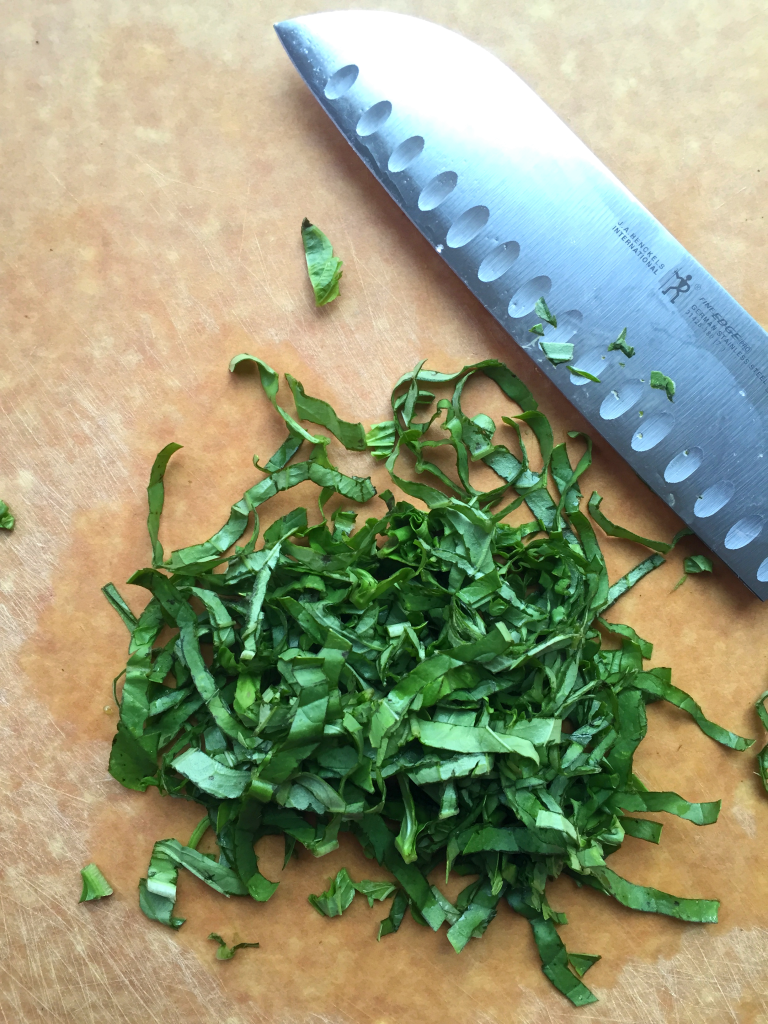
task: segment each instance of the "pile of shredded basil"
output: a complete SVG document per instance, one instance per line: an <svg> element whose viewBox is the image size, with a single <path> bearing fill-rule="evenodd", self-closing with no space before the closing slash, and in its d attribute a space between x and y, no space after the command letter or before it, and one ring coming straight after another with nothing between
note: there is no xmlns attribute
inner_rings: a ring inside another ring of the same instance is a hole
<svg viewBox="0 0 768 1024"><path fill-rule="evenodd" d="M740 751L751 743L707 720L694 700L671 684L669 669L643 670L653 649L628 626L608 623L600 616L630 587L660 563L671 545L638 537L606 519L595 493L588 504L593 520L608 534L635 540L657 551L611 585L594 529L581 507L579 479L590 464L590 440L576 466L521 381L499 361L487 360L447 375L418 367L398 380L392 395L392 420L369 429L342 419L288 375L295 415L278 405L278 375L262 361L242 354L230 366L250 365L288 429L286 440L260 470L264 476L233 505L228 522L209 540L165 555L158 537L166 465L178 445L168 445L155 460L148 490L153 563L128 581L150 590L151 600L137 620L111 583L104 591L131 631L131 642L109 771L124 786L192 799L205 807L220 850L217 860L196 850L201 829L187 847L172 838L157 842L139 897L145 914L177 928L182 921L173 916L178 869L184 867L221 892L268 900L278 886L260 875L254 845L264 834L284 835L287 864L297 842L318 857L337 848L339 831L351 832L391 877L386 881L353 883L345 870L313 904L321 913L340 914L357 893L393 901L379 936L397 931L406 909L434 931L445 926L456 951L485 931L502 901L529 920L547 978L577 1006L595 1000L580 978L598 957L567 952L555 927L566 919L548 904L545 885L563 872L630 907L696 922L716 921L718 901L677 897L624 880L605 863L628 835L657 843L662 826L633 813L667 811L701 826L717 820L719 802L693 803L672 792L649 792L632 770L634 752L646 733L646 704L663 698L690 714L709 737ZM259 535L257 508L278 492L310 479L318 486L321 514L331 494L362 503L376 495L370 479L346 475L328 460L328 434L313 434L298 421L318 425L349 448L384 458L393 483L427 508L381 494L387 512L357 525L355 512L345 508L311 526L306 508L295 508ZM517 453L494 440L497 427L488 415L467 416L461 407L466 384L478 373L490 378L511 402L508 425ZM454 904L427 877L439 865L471 879ZM480 493L470 481L470 465L479 460L496 473L498 487ZM456 471L449 475L429 457L436 446L452 447ZM524 501L535 518L520 527L503 519ZM530 463L524 441L535 436L541 457ZM431 387L454 386L438 401ZM172 627L167 642L157 645L162 627ZM232 548L253 524L245 546Z"/></svg>

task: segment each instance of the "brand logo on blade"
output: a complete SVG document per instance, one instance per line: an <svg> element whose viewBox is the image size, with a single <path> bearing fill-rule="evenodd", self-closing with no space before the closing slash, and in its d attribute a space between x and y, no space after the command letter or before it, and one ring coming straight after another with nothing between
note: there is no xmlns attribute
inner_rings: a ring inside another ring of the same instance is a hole
<svg viewBox="0 0 768 1024"><path fill-rule="evenodd" d="M661 294L667 297L672 304L677 304L678 299L691 291L692 287L691 280L693 275L689 274L684 275L675 269L665 276L660 285Z"/></svg>

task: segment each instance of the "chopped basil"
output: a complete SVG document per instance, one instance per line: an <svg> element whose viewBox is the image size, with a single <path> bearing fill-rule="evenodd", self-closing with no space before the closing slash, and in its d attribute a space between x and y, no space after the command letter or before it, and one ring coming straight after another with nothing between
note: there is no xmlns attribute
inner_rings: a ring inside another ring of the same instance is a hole
<svg viewBox="0 0 768 1024"><path fill-rule="evenodd" d="M213 932L208 935L208 939L217 942L219 947L216 951L216 958L222 961L232 959L237 951L243 948L259 948L259 942L242 942L229 946L221 936Z"/></svg>
<svg viewBox="0 0 768 1024"><path fill-rule="evenodd" d="M319 895L310 895L307 900L320 914L329 917L340 916L350 905L355 895L355 889L346 869L342 868L335 877L326 891Z"/></svg>
<svg viewBox="0 0 768 1024"><path fill-rule="evenodd" d="M340 916L358 892L370 902L394 897L378 938L397 932L407 908L420 924L445 933L456 951L485 932L503 900L529 920L545 974L576 1006L595 1001L581 979L597 955L568 953L556 930L566 919L548 904L546 883L563 872L632 908L703 922L716 920L717 901L674 897L620 878L605 863L628 835L657 844L661 826L631 815L662 810L702 826L717 820L719 801L690 802L673 791L648 792L633 771L633 753L646 734L646 704L662 699L687 712L710 738L739 751L752 742L710 721L694 698L672 685L669 669L643 670L653 646L628 625L606 621L604 611L662 562L684 531L668 542L649 540L609 521L595 492L583 512L580 480L591 464L591 441L578 433L559 445L528 389L503 363L488 359L447 374L429 370L421 362L394 385L391 419L369 429L340 419L328 402L307 395L300 381L287 377L295 413L278 405L279 377L265 362L244 354L233 359L231 369L251 369L289 436L259 470L262 475L232 506L228 520L213 537L165 555L159 540L165 469L177 445L164 447L153 466L148 493L152 565L130 577L151 596L138 618L111 584L104 591L131 635L110 771L124 786L195 800L207 811L186 847L173 838L157 842L138 896L146 916L176 929L184 920L174 916L178 870L187 870L223 895L268 900L278 887L258 871L257 843L265 835L283 835L286 867L297 844L319 857L338 848L340 832L351 833L391 879L354 882L344 868L310 904L324 916ZM382 492L383 510L370 511L359 526L352 502L365 502L377 494L369 477L349 477L329 462L330 433L349 449L384 459L393 483L426 508ZM309 480L318 486L319 521L301 506L285 514L261 534L257 510L271 497ZM656 551L611 585L593 522L609 536L629 539ZM479 375L494 383L514 405L502 419L505 444L491 416L464 412L465 393ZM452 903L427 876L440 863L474 879ZM488 490L475 485L470 468L480 460L499 481ZM196 846L209 826L215 835L219 856L200 853ZM534 518L511 526L504 517L525 502ZM332 494L348 500L327 519L324 510ZM454 467L432 457L438 447L447 448ZM167 643L157 642L165 626L173 631ZM301 419L329 433L311 434ZM538 314L554 323L545 303Z"/></svg>
<svg viewBox="0 0 768 1024"><path fill-rule="evenodd" d="M326 305L339 296L339 284L342 274L342 261L333 255L333 249L328 237L305 217L301 226L301 232L309 278L313 288L316 306Z"/></svg>
<svg viewBox="0 0 768 1024"><path fill-rule="evenodd" d="M571 365L570 364L567 368L571 374L582 377L590 381L597 383L601 382L600 378L584 370Z"/></svg>
<svg viewBox="0 0 768 1024"><path fill-rule="evenodd" d="M79 901L80 903L109 896L113 894L112 888L101 871L95 863L90 863L80 870L83 884L81 895Z"/></svg>
<svg viewBox="0 0 768 1024"><path fill-rule="evenodd" d="M5 501L0 500L0 529L8 530L9 531L13 529L15 524L15 517L8 505Z"/></svg>
<svg viewBox="0 0 768 1024"><path fill-rule="evenodd" d="M535 312L538 317L555 328L557 327L557 318L549 309L543 296L536 301L535 308ZM542 323L537 323L529 328L529 333L533 333L539 336L543 336L545 332L544 327ZM548 356L554 363L557 360L555 360ZM542 349L547 354L543 344ZM565 360L559 359L558 363Z"/></svg>
<svg viewBox="0 0 768 1024"><path fill-rule="evenodd" d="M627 329L625 326L616 340L608 345L608 351L612 351L616 350L620 351L628 358L632 358L635 353L635 348L630 345L626 342Z"/></svg>
<svg viewBox="0 0 768 1024"><path fill-rule="evenodd" d="M557 327L557 320L554 314L549 309L544 297L540 297L535 304L535 312L538 317L548 323L555 328Z"/></svg>
<svg viewBox="0 0 768 1024"><path fill-rule="evenodd" d="M684 560L684 571L688 574L696 574L706 572L713 572L713 565L710 559L702 555L687 556Z"/></svg>
<svg viewBox="0 0 768 1024"><path fill-rule="evenodd" d="M705 556L701 555L694 555L685 557L683 564L684 572L683 576L679 579L673 590L678 589L685 581L689 575L707 572L713 573L713 564L711 560Z"/></svg>
<svg viewBox="0 0 768 1024"><path fill-rule="evenodd" d="M669 400L672 401L676 390L675 382L666 375L658 371L651 371L650 386L653 388L665 391Z"/></svg>
<svg viewBox="0 0 768 1024"><path fill-rule="evenodd" d="M568 342L552 342L542 341L539 346L549 360L555 365L569 362L573 359L574 345Z"/></svg>
<svg viewBox="0 0 768 1024"><path fill-rule="evenodd" d="M758 767L758 771L766 791L768 791L768 742L757 754ZM765 703L768 698L768 689L760 695L755 704L755 708L761 723L765 729L768 729L768 711L766 708Z"/></svg>
<svg viewBox="0 0 768 1024"><path fill-rule="evenodd" d="M331 882L328 890L319 895L310 895L308 899L311 905L321 914L330 917L339 916L350 906L357 891L368 898L369 906L373 906L374 900L385 900L395 892L396 886L390 882L363 880L355 883L350 877L346 869L342 868Z"/></svg>

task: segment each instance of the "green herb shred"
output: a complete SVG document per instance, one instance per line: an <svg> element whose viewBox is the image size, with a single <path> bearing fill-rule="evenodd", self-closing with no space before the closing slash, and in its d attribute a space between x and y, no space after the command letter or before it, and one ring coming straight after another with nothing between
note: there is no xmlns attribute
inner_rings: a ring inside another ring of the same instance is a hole
<svg viewBox="0 0 768 1024"><path fill-rule="evenodd" d="M185 869L222 894L268 900L279 884L262 876L254 846L265 834L284 837L286 866L298 845L318 857L337 849L339 833L348 831L389 875L387 881L353 881L345 869L310 903L324 916L339 916L359 892L372 902L393 897L378 938L397 932L406 911L435 931L444 927L456 952L483 934L503 902L529 920L546 977L577 1006L596 1000L581 978L598 956L567 951L556 929L566 920L547 900L547 882L563 873L628 907L697 922L716 921L718 901L672 896L621 878L606 863L628 835L657 844L662 826L634 815L663 810L701 826L716 821L720 802L694 803L673 792L649 792L633 771L633 753L646 734L646 704L662 699L687 712L709 737L737 751L752 743L710 721L692 697L672 685L669 669L643 667L653 648L631 628L602 617L618 598L658 565L672 545L640 537L610 522L594 493L587 506L598 529L653 549L637 566L611 585L594 525L582 507L580 479L591 463L591 441L579 433L555 445L550 425L521 379L491 358L445 374L418 365L396 381L389 420L369 429L342 419L288 376L295 414L279 404L279 375L263 361L245 354L232 359L231 370L251 372L286 427L286 440L260 469L262 477L233 504L227 522L210 539L165 555L159 536L166 466L177 445L169 445L157 456L148 487L152 565L130 577L151 599L136 618L111 584L104 591L131 634L110 772L126 787L191 799L207 811L188 846L172 838L156 842L139 894L145 915L176 929L184 920L174 916L178 871ZM384 459L393 484L425 508L382 492L383 511L358 520L350 502L367 503L377 493L370 479L346 474L330 460L331 434L347 448ZM298 506L260 532L259 507L275 495L309 480L318 486L319 517ZM464 412L464 394L479 375L495 383L510 402L501 440L493 418ZM437 865L472 879L453 903L427 878ZM487 491L474 486L469 467L478 460L493 471L499 483ZM220 849L217 860L195 849L208 824ZM534 518L516 526L504 520L525 502ZM439 446L454 467L431 459Z"/></svg>
<svg viewBox="0 0 768 1024"><path fill-rule="evenodd" d="M663 390L666 392L669 401L673 401L676 389L675 382L669 377L659 371L651 371L650 386L653 388Z"/></svg>
<svg viewBox="0 0 768 1024"><path fill-rule="evenodd" d="M242 942L229 946L221 936L213 932L208 935L208 939L217 942L219 947L216 951L216 958L221 961L230 960L234 957L237 951L244 948L259 948L259 942Z"/></svg>
<svg viewBox="0 0 768 1024"><path fill-rule="evenodd" d="M316 306L326 305L339 296L339 284L342 274L342 261L334 255L332 246L326 235L305 217L301 226L301 232L309 278L314 292Z"/></svg>
<svg viewBox="0 0 768 1024"><path fill-rule="evenodd" d="M762 748L757 755L758 769L759 774L765 788L768 792L768 742ZM760 695L755 704L755 708L761 723L764 728L768 731L768 711L766 708L765 703L768 698L768 689Z"/></svg>
<svg viewBox="0 0 768 1024"><path fill-rule="evenodd" d="M704 573L713 573L713 564L711 560L705 556L701 555L693 555L685 558L683 564L684 574L678 581L673 589L676 590L685 582L689 575Z"/></svg>
<svg viewBox="0 0 768 1024"><path fill-rule="evenodd" d="M11 531L15 525L15 518L8 505L5 501L0 500L0 529Z"/></svg>
<svg viewBox="0 0 768 1024"><path fill-rule="evenodd" d="M557 318L549 309L544 297L540 297L536 302L535 307L535 313L540 319L549 324L555 329L557 326ZM543 323L539 322L529 328L529 333L533 333L539 336L543 336L545 332ZM552 362L556 361L549 356ZM546 351L542 344L542 350Z"/></svg>
<svg viewBox="0 0 768 1024"><path fill-rule="evenodd" d="M567 342L555 342L541 341L540 347L549 361L555 365L562 363L568 363L572 361L574 352L574 344Z"/></svg>
<svg viewBox="0 0 768 1024"><path fill-rule="evenodd" d="M592 382L600 383L601 379L589 372L571 365L570 364L567 368L571 374L584 378Z"/></svg>
<svg viewBox="0 0 768 1024"><path fill-rule="evenodd" d="M319 895L310 895L307 900L322 915L330 917L339 916L350 906L356 893L360 893L366 897L371 908L375 900L383 901L395 893L397 886L391 882L364 880L355 883L350 877L346 869L342 868L331 882L328 890Z"/></svg>
<svg viewBox="0 0 768 1024"><path fill-rule="evenodd" d="M616 350L620 351L628 358L632 358L635 353L635 348L626 342L627 329L625 326L616 340L608 345L608 351L612 351Z"/></svg>
<svg viewBox="0 0 768 1024"><path fill-rule="evenodd" d="M78 902L81 903L109 896L113 894L113 890L109 883L101 871L95 863L90 863L81 869L80 873L82 880L82 890L80 898Z"/></svg>

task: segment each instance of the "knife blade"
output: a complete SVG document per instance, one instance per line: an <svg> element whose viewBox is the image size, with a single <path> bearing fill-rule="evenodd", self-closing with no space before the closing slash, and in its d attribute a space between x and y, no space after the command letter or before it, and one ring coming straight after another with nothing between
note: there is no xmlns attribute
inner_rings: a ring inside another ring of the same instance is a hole
<svg viewBox="0 0 768 1024"><path fill-rule="evenodd" d="M309 15L276 24L276 30L294 66L353 149L439 254L518 344L635 471L762 600L768 599L768 442L768 335L518 76L494 56L458 34L419 18L386 12L346 11ZM575 346L572 366L598 378L595 382L547 359L540 342L570 342ZM543 339L529 332L539 296L557 313L557 328L547 327ZM674 399L649 384L652 371L664 373L676 383ZM635 356L607 348L625 326Z"/></svg>

